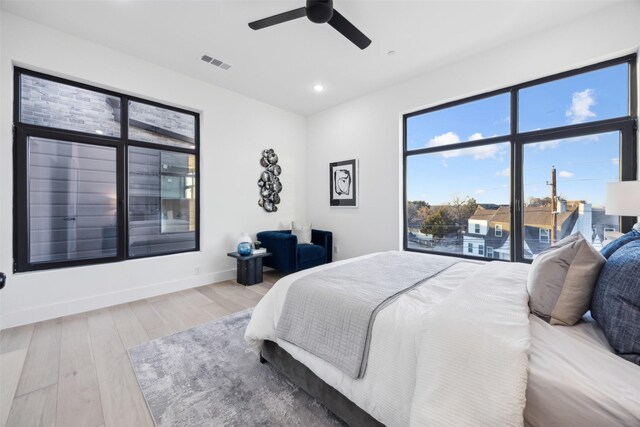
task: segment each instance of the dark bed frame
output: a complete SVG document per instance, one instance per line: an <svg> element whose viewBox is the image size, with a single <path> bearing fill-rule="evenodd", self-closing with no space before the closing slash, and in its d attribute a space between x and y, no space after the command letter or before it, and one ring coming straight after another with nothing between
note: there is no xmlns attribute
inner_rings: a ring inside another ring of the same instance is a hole
<svg viewBox="0 0 640 427"><path fill-rule="evenodd" d="M295 359L287 352L275 343L267 340L263 345L260 355L260 363L268 362L278 371L321 403L339 418L352 427L383 427L385 426L347 398L337 390L326 383L303 364Z"/></svg>

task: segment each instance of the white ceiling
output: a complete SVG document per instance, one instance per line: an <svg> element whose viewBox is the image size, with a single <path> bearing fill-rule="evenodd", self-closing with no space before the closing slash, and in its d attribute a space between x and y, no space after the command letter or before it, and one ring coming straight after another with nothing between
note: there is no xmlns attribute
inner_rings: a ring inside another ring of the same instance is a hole
<svg viewBox="0 0 640 427"><path fill-rule="evenodd" d="M610 5L611 1L582 1L574 0L432 1L334 0L334 6L374 42L363 52L329 26L314 24L304 18L258 31L251 30L246 24L251 21L303 6L305 0L165 1L117 0L113 1L3 0L1 9L197 78L303 115L309 115L353 98L421 74L429 70L568 21ZM224 71L199 59L205 53L233 65L230 70ZM315 82L323 82L327 89L320 95L310 89ZM398 52L393 57L386 53L391 50Z"/></svg>

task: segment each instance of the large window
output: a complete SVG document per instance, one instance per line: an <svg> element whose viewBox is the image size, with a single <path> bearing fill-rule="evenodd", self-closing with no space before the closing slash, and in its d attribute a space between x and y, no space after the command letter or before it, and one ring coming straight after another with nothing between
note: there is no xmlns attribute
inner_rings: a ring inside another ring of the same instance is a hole
<svg viewBox="0 0 640 427"><path fill-rule="evenodd" d="M198 114L142 100L30 71L16 68L15 77L14 249L15 271L26 271L116 261L133 258L198 250Z"/></svg>
<svg viewBox="0 0 640 427"><path fill-rule="evenodd" d="M611 228L628 231L635 219L605 215L605 189L608 182L636 179L636 148L637 80L634 55L406 115L404 119L404 140L405 250L517 261L530 260L553 243L573 233L580 233L596 247L601 246L605 231Z"/></svg>

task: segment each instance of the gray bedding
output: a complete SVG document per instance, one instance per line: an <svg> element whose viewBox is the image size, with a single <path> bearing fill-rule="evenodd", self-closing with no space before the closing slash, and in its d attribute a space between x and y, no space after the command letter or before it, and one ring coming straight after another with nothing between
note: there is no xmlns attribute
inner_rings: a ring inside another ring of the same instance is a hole
<svg viewBox="0 0 640 427"><path fill-rule="evenodd" d="M294 282L288 290L281 316L277 326L277 336L296 345L334 365L353 378L360 378L365 373L372 327L377 313L396 298L458 262L448 257L425 259L424 255L407 252L388 252L376 256L307 275Z"/></svg>

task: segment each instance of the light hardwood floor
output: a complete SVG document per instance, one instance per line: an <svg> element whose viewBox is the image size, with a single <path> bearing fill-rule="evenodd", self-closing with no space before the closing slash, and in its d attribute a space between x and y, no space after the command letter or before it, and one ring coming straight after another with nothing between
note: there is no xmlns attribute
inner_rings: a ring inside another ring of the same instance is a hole
<svg viewBox="0 0 640 427"><path fill-rule="evenodd" d="M180 331L247 308L253 307L282 275L275 272L264 272L264 283L247 287L238 284L234 281L227 281L146 299L98 310L3 330L0 335L0 426L116 427L154 426L133 372L126 349L135 345Z"/></svg>

